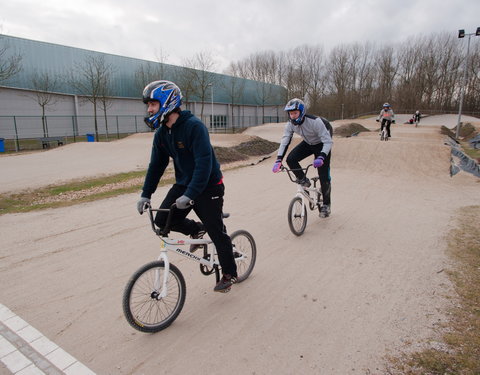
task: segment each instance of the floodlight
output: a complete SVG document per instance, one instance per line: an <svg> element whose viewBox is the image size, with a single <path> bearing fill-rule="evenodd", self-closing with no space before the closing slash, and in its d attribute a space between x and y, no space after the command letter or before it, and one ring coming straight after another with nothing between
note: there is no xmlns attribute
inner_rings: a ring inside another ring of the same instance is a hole
<svg viewBox="0 0 480 375"><path fill-rule="evenodd" d="M463 29L459 30L458 34L458 38L464 38L465 36L465 31L466 30Z"/></svg>
<svg viewBox="0 0 480 375"><path fill-rule="evenodd" d="M478 36L480 36L480 27L477 27L475 35Z"/></svg>

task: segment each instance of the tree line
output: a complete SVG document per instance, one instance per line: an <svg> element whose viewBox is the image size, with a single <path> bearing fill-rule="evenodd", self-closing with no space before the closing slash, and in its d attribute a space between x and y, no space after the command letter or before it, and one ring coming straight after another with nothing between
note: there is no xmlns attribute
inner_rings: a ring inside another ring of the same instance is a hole
<svg viewBox="0 0 480 375"><path fill-rule="evenodd" d="M311 114L318 114L333 119L352 117L377 111L384 102L389 102L395 109L408 113L415 110L448 112L458 110L460 91L463 84L463 70L465 66L466 50L464 40L446 33L440 33L427 36L419 36L410 38L404 42L387 44L378 46L370 42L337 45L326 54L322 46L301 45L288 51L266 51L255 53L239 61L231 63L225 74L281 85L287 88L288 98L298 97L305 101ZM478 111L480 107L480 46L473 37L467 67L467 79L464 96L463 111L468 112Z"/></svg>

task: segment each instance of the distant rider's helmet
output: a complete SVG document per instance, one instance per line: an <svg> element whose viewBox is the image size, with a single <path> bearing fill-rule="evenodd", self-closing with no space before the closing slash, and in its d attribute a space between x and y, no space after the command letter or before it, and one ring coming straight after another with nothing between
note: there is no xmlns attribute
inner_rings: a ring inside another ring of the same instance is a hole
<svg viewBox="0 0 480 375"><path fill-rule="evenodd" d="M178 86L172 82L164 80L161 80L152 82L145 87L143 91L143 101L146 105L150 101L158 101L160 104L160 108L158 112L150 116L144 118L145 123L151 128L154 129L158 128L170 113L175 109L180 107L182 98L181 92Z"/></svg>
<svg viewBox="0 0 480 375"><path fill-rule="evenodd" d="M301 99L295 98L289 101L286 105L284 109L287 113L288 112L295 110L299 110L300 111L300 115L297 119L293 120L289 118L289 121L293 123L292 124L296 125L300 125L303 123L305 116L306 110L304 102Z"/></svg>
<svg viewBox="0 0 480 375"><path fill-rule="evenodd" d="M387 102L383 104L383 108L385 109L389 109L390 108L390 104Z"/></svg>
<svg viewBox="0 0 480 375"><path fill-rule="evenodd" d="M421 113L417 110L415 114L418 115Z"/></svg>

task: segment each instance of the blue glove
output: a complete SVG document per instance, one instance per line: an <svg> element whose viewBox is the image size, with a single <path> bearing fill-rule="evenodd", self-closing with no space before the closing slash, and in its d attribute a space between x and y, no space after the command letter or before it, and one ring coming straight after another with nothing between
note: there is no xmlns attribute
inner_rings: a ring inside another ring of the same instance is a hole
<svg viewBox="0 0 480 375"><path fill-rule="evenodd" d="M277 159L277 161L275 162L273 167L272 170L273 173L278 173L280 170L282 166L282 164L281 159Z"/></svg>
<svg viewBox="0 0 480 375"><path fill-rule="evenodd" d="M137 203L137 209L140 214L144 214L143 213L147 207L149 207L151 203L151 201L149 198L141 197L139 201Z"/></svg>
<svg viewBox="0 0 480 375"><path fill-rule="evenodd" d="M193 201L188 197L184 195L182 195L182 196L176 199L176 205L178 209L186 209L193 205Z"/></svg>
<svg viewBox="0 0 480 375"><path fill-rule="evenodd" d="M319 168L323 166L324 162L324 157L322 156L320 156L314 160L313 164L314 168Z"/></svg>

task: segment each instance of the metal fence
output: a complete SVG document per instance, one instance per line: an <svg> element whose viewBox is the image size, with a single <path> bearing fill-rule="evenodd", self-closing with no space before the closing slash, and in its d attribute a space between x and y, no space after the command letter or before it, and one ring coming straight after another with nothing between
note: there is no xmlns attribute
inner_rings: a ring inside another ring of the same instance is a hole
<svg viewBox="0 0 480 375"><path fill-rule="evenodd" d="M105 141L117 139L129 134L147 132L152 131L144 124L144 116L135 115L96 116L97 125L95 129L95 116L64 116L52 115L43 117L39 116L0 116L0 142L4 143L5 151L18 151L46 147L42 139L49 138L62 138L62 144L88 140ZM201 117L210 132L219 132L230 133L239 132L245 128L266 123L286 121L286 117L274 116L245 116L205 115Z"/></svg>

